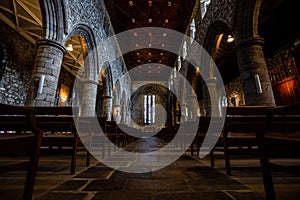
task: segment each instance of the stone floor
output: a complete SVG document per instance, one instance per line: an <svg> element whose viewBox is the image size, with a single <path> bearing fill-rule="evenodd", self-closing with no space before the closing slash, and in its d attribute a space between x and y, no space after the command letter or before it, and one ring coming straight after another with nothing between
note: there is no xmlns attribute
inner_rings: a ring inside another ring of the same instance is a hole
<svg viewBox="0 0 300 200"><path fill-rule="evenodd" d="M73 176L69 175L69 164L70 156L66 155L43 155L40 160L38 174L34 194L35 199L41 200L62 199L83 200L96 199L107 200L105 199L161 200L218 199L264 199L264 194L258 160L254 158L245 156L232 158L232 177L226 176L223 157L220 153L216 155L216 165L215 169L209 167L209 158L198 160L187 152L177 160L168 166L157 171L133 174L120 171L110 168L100 163L93 159L90 168L85 168L85 160L84 153L79 154L76 171L78 172ZM300 164L300 160L290 159L282 160L275 160L277 166L273 172L276 192L278 199L299 199L300 195L300 172L299 168ZM21 199L25 173L24 169L19 169L21 170L0 174L0 199ZM153 151L161 145L159 141L151 140L149 146L149 141L144 140L135 145L128 146L126 150L134 152L142 152ZM130 167L130 163L125 165L120 161L115 163L122 163L119 167Z"/></svg>

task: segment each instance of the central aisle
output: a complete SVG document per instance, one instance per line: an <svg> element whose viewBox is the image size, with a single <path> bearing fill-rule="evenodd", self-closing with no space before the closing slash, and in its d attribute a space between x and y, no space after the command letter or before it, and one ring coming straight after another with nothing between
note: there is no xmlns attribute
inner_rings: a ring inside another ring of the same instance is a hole
<svg viewBox="0 0 300 200"><path fill-rule="evenodd" d="M202 162L184 153L179 159L168 166L159 170L153 172L139 173L128 173L116 170L99 163L85 170L59 186L48 192L38 199L49 200L53 199L56 200L62 199L67 200L85 200L89 199L98 200L156 200L194 200L203 199L207 200L224 199L262 199L260 196L248 187L214 169L204 165ZM151 138L138 140L135 144L127 145L126 150L132 152L150 152L158 149L165 145L160 139L153 137ZM112 164L120 167L130 167L130 163L118 156L120 160L112 160ZM154 162L159 156L156 158L152 156L143 161L146 163ZM143 163L140 159L138 163Z"/></svg>

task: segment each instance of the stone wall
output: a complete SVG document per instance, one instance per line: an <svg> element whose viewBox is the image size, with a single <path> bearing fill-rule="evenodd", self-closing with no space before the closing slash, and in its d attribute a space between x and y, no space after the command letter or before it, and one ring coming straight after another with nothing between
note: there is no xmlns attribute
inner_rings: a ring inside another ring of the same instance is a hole
<svg viewBox="0 0 300 200"><path fill-rule="evenodd" d="M199 25L200 28L197 27L196 36L196 41L203 45L207 30L211 24L217 21L222 21L226 22L229 26L229 27L233 27L234 20L235 6L235 0L212 0L204 17L201 22L200 27ZM198 24L197 21L196 24Z"/></svg>
<svg viewBox="0 0 300 200"><path fill-rule="evenodd" d="M74 26L78 24L85 24L89 26L92 30L95 36L96 42L98 45L104 40L113 35L114 35L114 31L111 25L109 16L107 11L103 0L84 0L86 1L78 0L68 1L68 7L69 31ZM113 81L113 85L117 82L122 72L123 67L123 60L117 57L119 50L112 46L111 49L102 51L104 52L108 52L108 55L101 55L102 58L104 58L103 63L109 59L109 57L114 57L110 54L115 54L116 60L110 64L112 73ZM104 66L99 66L102 67Z"/></svg>
<svg viewBox="0 0 300 200"><path fill-rule="evenodd" d="M6 50L7 54L7 60L5 66L4 73L0 83L0 102L2 103L14 105L24 105L26 99L29 82L31 73L33 66L34 60L36 53L36 47L0 20L0 28L1 32L0 37L0 42Z"/></svg>
<svg viewBox="0 0 300 200"><path fill-rule="evenodd" d="M68 28L70 32L72 28L80 24L84 24L91 28L98 46L101 42L109 37L114 35L114 31L112 26L110 22L110 18L107 11L103 0L88 0L84 1L80 0L75 0L71 1L68 1ZM99 62L100 72L105 62L111 60L111 58L116 59L109 63L110 69L111 70L113 89L118 81L124 81L120 79L122 75L126 70L124 62L122 58L117 56L121 53L119 53L119 49L114 46L110 47L106 47L100 46L100 48L109 48L107 49L101 49L102 54L100 59L98 56ZM130 80L127 80L125 84L121 86L120 90L126 94L126 98L125 102L127 102L130 97L131 93ZM119 105L119 102L116 103Z"/></svg>

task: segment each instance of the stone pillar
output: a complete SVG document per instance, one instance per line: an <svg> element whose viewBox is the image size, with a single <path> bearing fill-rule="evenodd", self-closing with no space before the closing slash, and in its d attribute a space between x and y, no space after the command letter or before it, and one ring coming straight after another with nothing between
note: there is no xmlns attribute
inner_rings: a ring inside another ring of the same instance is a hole
<svg viewBox="0 0 300 200"><path fill-rule="evenodd" d="M129 125L132 123L131 114L131 110L127 110L126 113L126 124Z"/></svg>
<svg viewBox="0 0 300 200"><path fill-rule="evenodd" d="M26 103L27 106L53 106L55 103L55 98L58 82L63 57L66 52L65 47L55 41L49 40L41 40L37 42L37 54L35 59L34 66L31 76ZM40 85L40 90L38 90Z"/></svg>
<svg viewBox="0 0 300 200"><path fill-rule="evenodd" d="M109 121L111 121L113 103L113 97L111 96L104 96L103 99L103 116L106 116L106 119Z"/></svg>
<svg viewBox="0 0 300 200"><path fill-rule="evenodd" d="M246 105L254 105L271 106L275 105L274 95L273 94L271 82L269 78L267 67L263 51L264 39L259 37L255 37L247 40L242 41L236 46L237 52L237 58L239 66L241 79L245 97ZM259 77L262 90L262 93L258 93L255 80L255 75L258 75Z"/></svg>
<svg viewBox="0 0 300 200"><path fill-rule="evenodd" d="M181 115L180 111L179 102L178 100L175 100L174 115L174 119L175 125L179 124L182 119L180 119L184 117L179 115Z"/></svg>
<svg viewBox="0 0 300 200"><path fill-rule="evenodd" d="M219 107L218 97L217 84L217 80L215 77L207 80L206 81L207 90L206 88L204 89L205 93L205 98L204 96L205 104L206 116L220 116Z"/></svg>
<svg viewBox="0 0 300 200"><path fill-rule="evenodd" d="M118 104L115 104L114 107L114 114L113 112L114 120L118 123L120 123L121 119L121 113L120 109L122 107Z"/></svg>
<svg viewBox="0 0 300 200"><path fill-rule="evenodd" d="M184 122L188 120L188 109L187 104L182 104L181 107L181 122Z"/></svg>
<svg viewBox="0 0 300 200"><path fill-rule="evenodd" d="M197 96L195 96L189 95L191 96L187 96L187 102L189 114L189 119L192 120L196 120L196 117L200 116L199 115L198 109L199 105L197 98Z"/></svg>
<svg viewBox="0 0 300 200"><path fill-rule="evenodd" d="M95 116L96 101L97 95L97 89L98 83L94 81L85 81L83 87L82 93L81 112L81 116Z"/></svg>

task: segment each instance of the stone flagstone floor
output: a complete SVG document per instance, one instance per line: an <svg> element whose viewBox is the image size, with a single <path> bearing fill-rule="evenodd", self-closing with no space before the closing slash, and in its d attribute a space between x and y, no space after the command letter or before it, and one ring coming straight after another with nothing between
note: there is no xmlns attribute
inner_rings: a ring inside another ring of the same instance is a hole
<svg viewBox="0 0 300 200"><path fill-rule="evenodd" d="M43 200L47 199L64 200L73 199L71 200L111 199L164 200L172 199L176 200L203 199L238 199L242 200L253 199L264 199L264 193L258 159L248 156L232 157L232 172L233 176L229 177L225 175L225 170L223 154L216 152L215 162L216 166L215 169L209 167L209 158L198 160L190 156L190 152L187 152L176 161L171 164L167 167L157 171L137 174L118 171L110 168L98 162L96 159L92 158L90 168L85 168L85 152L80 152L78 156L76 171L74 176L69 175L70 159L70 155L65 154L59 155L55 154L45 155L41 156L34 194L34 199ZM300 168L300 159L281 159L275 160L279 167L275 169L273 174L277 199L281 200L290 199L299 199L300 195ZM25 170L22 169L14 171L0 174L0 199L9 200L17 200L21 199L25 175ZM160 141L156 140L146 142L142 141L136 145L129 145L126 150L134 152L143 152L152 151L161 146ZM120 160L113 160L114 166L129 167L129 164ZM13 160L17 158L0 158L0 163L4 160Z"/></svg>
<svg viewBox="0 0 300 200"><path fill-rule="evenodd" d="M220 172L205 165L189 155L183 155L178 160L166 167L156 171L143 173L129 173L116 170L108 167L102 164L97 164L87 169L41 196L36 199L42 200L75 199L82 200L86 199L101 200L113 200L117 199L128 200L183 200L206 199L210 200L221 199L263 199L260 195L245 185L225 175ZM164 145L158 138L150 138L148 139L142 139L134 145L127 146L127 150L133 152L148 152L159 148ZM121 168L130 167L134 163L119 162L124 161L120 155L114 162L119 163ZM147 158L138 162L148 162ZM150 161L156 161L151 155Z"/></svg>

